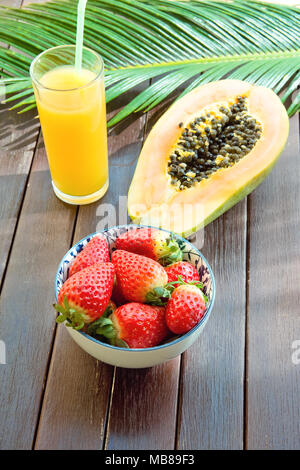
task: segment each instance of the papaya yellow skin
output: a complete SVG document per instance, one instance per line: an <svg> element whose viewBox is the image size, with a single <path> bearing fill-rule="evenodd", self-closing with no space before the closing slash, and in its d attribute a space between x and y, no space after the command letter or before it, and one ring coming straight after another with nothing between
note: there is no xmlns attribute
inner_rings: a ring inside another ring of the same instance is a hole
<svg viewBox="0 0 300 470"><path fill-rule="evenodd" d="M222 80L198 87L174 103L156 123L145 142L140 155L128 195L128 213L135 223L157 226L187 236L203 227L225 212L257 187L271 170L286 144L289 130L289 121L285 108L276 94L269 89L238 80ZM233 101L239 95L247 96L248 113L252 115L262 124L262 135L252 150L232 167L218 170L208 178L182 191L176 190L170 183L170 178L167 171L169 158L174 146L182 132L179 123L187 124L195 115L200 116L202 109L214 103Z"/></svg>

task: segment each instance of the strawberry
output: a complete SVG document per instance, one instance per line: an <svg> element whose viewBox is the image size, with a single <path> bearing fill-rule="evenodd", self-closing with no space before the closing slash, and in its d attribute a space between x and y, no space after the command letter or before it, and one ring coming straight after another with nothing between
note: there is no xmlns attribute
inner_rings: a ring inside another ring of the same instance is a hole
<svg viewBox="0 0 300 470"><path fill-rule="evenodd" d="M67 279L61 288L58 297L58 304L54 305L55 309L62 314L57 319L58 324L67 320L66 326L71 326L76 329L81 329L84 325L92 322L99 318L104 312L110 300L113 286L115 271L112 263L100 263L83 269Z"/></svg>
<svg viewBox="0 0 300 470"><path fill-rule="evenodd" d="M123 293L120 286L116 281L113 286L112 299L116 304L118 306L125 304L127 301L123 294Z"/></svg>
<svg viewBox="0 0 300 470"><path fill-rule="evenodd" d="M109 262L110 260L108 246L105 237L101 236L96 236L91 239L83 249L77 256L73 262L70 268L69 273L69 277L70 277L81 270L87 267L95 264L101 262Z"/></svg>
<svg viewBox="0 0 300 470"><path fill-rule="evenodd" d="M163 266L182 259L182 253L177 242L174 239L173 235L154 228L141 228L131 230L121 235L116 241L116 248L119 250L124 250L148 257L154 260L159 261Z"/></svg>
<svg viewBox="0 0 300 470"><path fill-rule="evenodd" d="M167 273L168 277L168 282L172 282L176 281L181 277L184 282L188 283L194 281L200 282L199 275L195 267L191 264L187 262L183 261L179 261L170 265L164 268ZM179 283L177 284L172 284L176 287L179 287Z"/></svg>
<svg viewBox="0 0 300 470"><path fill-rule="evenodd" d="M115 250L112 255L112 263L114 264L116 272L117 282L121 289L123 295L127 301L153 303L160 303L159 297L154 293L156 289L162 289L167 282L167 274L162 266L157 262L147 257L121 250Z"/></svg>
<svg viewBox="0 0 300 470"><path fill-rule="evenodd" d="M124 347L135 348L144 348L156 346L169 335L169 331L166 325L165 316L165 308L160 306L152 306L136 302L132 302L121 306L114 311L108 318L101 317L98 321L99 325L96 331L97 334L108 338L111 344Z"/></svg>
<svg viewBox="0 0 300 470"><path fill-rule="evenodd" d="M201 291L200 288L195 285L189 284L182 284L173 291L166 307L166 322L169 329L176 334L184 334L190 330L199 323L205 312L205 297Z"/></svg>

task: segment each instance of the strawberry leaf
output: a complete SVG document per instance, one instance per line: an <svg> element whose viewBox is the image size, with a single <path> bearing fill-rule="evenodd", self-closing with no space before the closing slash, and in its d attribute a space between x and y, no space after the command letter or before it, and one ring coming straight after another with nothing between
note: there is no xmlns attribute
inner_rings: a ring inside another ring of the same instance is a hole
<svg viewBox="0 0 300 470"><path fill-rule="evenodd" d="M59 323L63 323L67 320L67 316L64 314L59 315L56 319L56 322Z"/></svg>
<svg viewBox="0 0 300 470"><path fill-rule="evenodd" d="M204 287L202 282L196 281L192 281L188 283L191 285L194 285L200 289L201 291L203 288Z"/></svg>
<svg viewBox="0 0 300 470"><path fill-rule="evenodd" d="M100 335L103 334L102 331L102 329L104 333L106 327L108 326L113 327L113 324L111 319L106 317L104 312L104 314L101 317L92 323L88 325L87 332L88 334L92 336L96 334Z"/></svg>
<svg viewBox="0 0 300 470"><path fill-rule="evenodd" d="M126 348L129 348L129 345L123 340L117 338L115 341L115 346Z"/></svg>
<svg viewBox="0 0 300 470"><path fill-rule="evenodd" d="M64 307L58 304L53 304L53 306L55 309L55 310L64 315L66 312Z"/></svg>
<svg viewBox="0 0 300 470"><path fill-rule="evenodd" d="M162 306L166 305L167 301L171 297L171 293L169 289L162 287L158 287L153 289L153 291L148 292L146 296L146 303L153 305Z"/></svg>
<svg viewBox="0 0 300 470"><path fill-rule="evenodd" d="M101 326L103 327L109 325L111 326L112 325L112 321L108 318L103 318L102 323L101 321Z"/></svg>
<svg viewBox="0 0 300 470"><path fill-rule="evenodd" d="M182 260L183 255L181 250L177 242L174 237L175 236L172 232L169 239L168 238L166 243L165 253L159 260L160 264L164 266L166 266Z"/></svg>
<svg viewBox="0 0 300 470"><path fill-rule="evenodd" d="M115 328L111 319L107 316L113 309L109 306L101 317L94 322L89 325L87 329L87 333L91 336L101 340L106 339L111 340L109 341L112 345L116 339L117 334Z"/></svg>
<svg viewBox="0 0 300 470"><path fill-rule="evenodd" d="M71 308L68 302L67 297L65 294L64 301L64 306L63 306L59 304L54 304L53 307L62 315L60 315L56 318L56 322L58 323L62 323L67 322L64 324L68 327L72 327L76 330L79 330L83 328L85 324L83 317L81 312L79 312L73 307Z"/></svg>
<svg viewBox="0 0 300 470"><path fill-rule="evenodd" d="M81 330L84 326L85 324L83 320L79 320L78 322L78 319L74 325L73 321L72 324L68 325L67 323L67 326L72 326L73 328L73 329L77 330Z"/></svg>
<svg viewBox="0 0 300 470"><path fill-rule="evenodd" d="M116 336L116 332L113 326L111 325L112 326L107 325L107 326L100 328L97 329L96 332L97 335L103 336L108 339L114 339Z"/></svg>
<svg viewBox="0 0 300 470"><path fill-rule="evenodd" d="M203 283L199 281L195 281L185 282L182 277L181 274L176 281L169 282L165 287L165 289L170 291L171 293L180 285L192 285L200 289L204 299L207 304L208 301L208 297L203 293L203 289L204 287Z"/></svg>
<svg viewBox="0 0 300 470"><path fill-rule="evenodd" d="M64 305L66 310L69 310L70 308L69 303L67 297L67 296L65 293L64 300Z"/></svg>

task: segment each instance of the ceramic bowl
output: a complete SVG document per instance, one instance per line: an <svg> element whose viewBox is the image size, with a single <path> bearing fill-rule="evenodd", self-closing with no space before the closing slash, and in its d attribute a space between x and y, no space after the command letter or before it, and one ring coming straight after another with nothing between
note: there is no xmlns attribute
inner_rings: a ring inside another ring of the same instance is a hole
<svg viewBox="0 0 300 470"><path fill-rule="evenodd" d="M193 264L197 270L204 286L203 290L208 299L207 306L205 314L199 323L191 330L187 333L183 335L158 346L144 349L129 349L112 346L96 339L83 332L68 328L67 330L77 344L89 354L97 359L109 364L120 367L131 368L141 368L153 366L171 359L179 355L192 345L202 332L207 322L212 310L215 294L215 285L214 276L211 268L201 252L187 240L179 236L174 236L183 251L183 259ZM115 248L115 240L123 233L133 228L148 227L150 226L139 226L131 224L131 225L116 226L103 231L94 233L82 239L68 251L61 261L58 268L55 281L55 294L57 299L60 288L68 277L69 268L72 262L88 242L96 235L100 233L106 237L110 251L111 253Z"/></svg>

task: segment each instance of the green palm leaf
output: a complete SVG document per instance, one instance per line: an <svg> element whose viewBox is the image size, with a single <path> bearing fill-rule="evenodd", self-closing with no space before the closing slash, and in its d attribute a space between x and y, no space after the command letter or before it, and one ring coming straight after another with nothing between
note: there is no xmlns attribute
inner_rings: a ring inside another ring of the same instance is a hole
<svg viewBox="0 0 300 470"><path fill-rule="evenodd" d="M197 0L170 1L164 0L88 0L85 27L85 45L92 48L103 56L106 66L105 76L107 103L151 78L152 83L134 98L108 122L110 127L134 112L148 111L181 88L181 96L201 84L226 77L236 78L270 87L280 94L284 103L300 85L300 10L293 7L247 0L234 0L230 2ZM23 112L35 106L28 72L31 59L46 48L68 43L75 43L77 0L60 1L32 5L22 9L0 7L0 63L3 78L0 83L5 84L8 102L18 98L17 106ZM300 110L299 94L288 108L290 116Z"/></svg>

